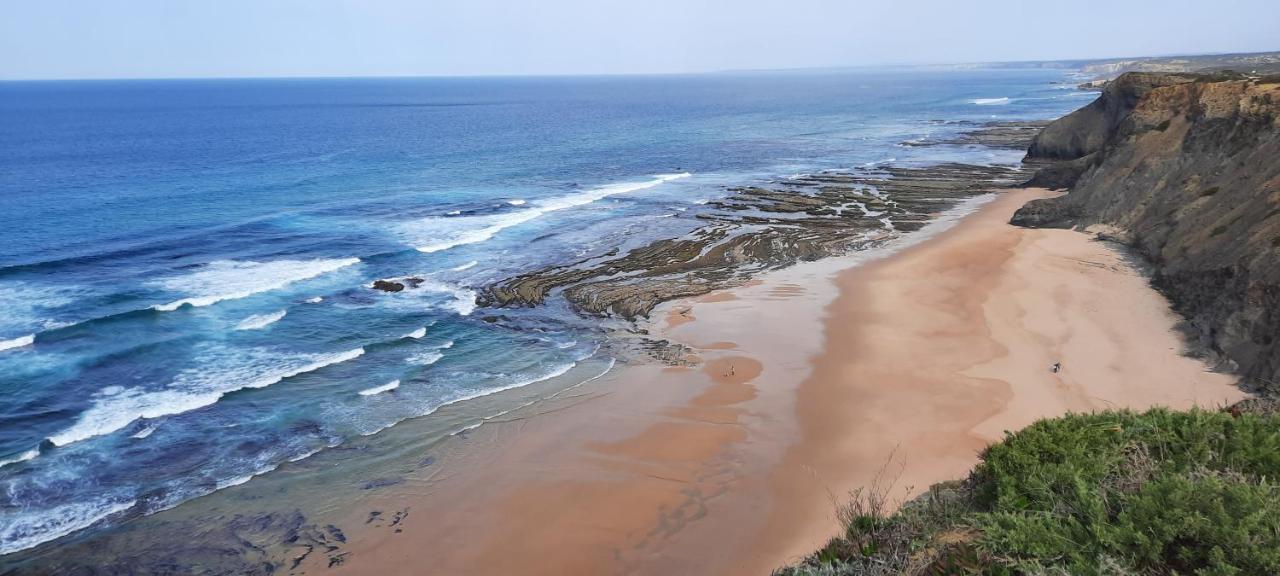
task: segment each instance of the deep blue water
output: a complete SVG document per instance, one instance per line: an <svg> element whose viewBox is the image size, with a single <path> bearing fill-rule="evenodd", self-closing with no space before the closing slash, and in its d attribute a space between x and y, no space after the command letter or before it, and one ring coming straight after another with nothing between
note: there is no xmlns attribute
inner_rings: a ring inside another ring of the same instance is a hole
<svg viewBox="0 0 1280 576"><path fill-rule="evenodd" d="M504 313L515 318L499 326L473 315L474 288L509 274L692 230L702 201L727 194L723 188L802 172L883 162L1016 162L1020 154L965 147L909 148L898 142L962 129L949 121L1055 117L1087 103L1091 96L1050 83L1067 79L1062 71L898 71L645 77L157 81L0 83L0 554L22 549L91 524L113 510L156 511L452 402L554 376L597 353L600 331L558 306ZM425 277L423 288L390 295L367 288L374 279L408 275Z"/></svg>

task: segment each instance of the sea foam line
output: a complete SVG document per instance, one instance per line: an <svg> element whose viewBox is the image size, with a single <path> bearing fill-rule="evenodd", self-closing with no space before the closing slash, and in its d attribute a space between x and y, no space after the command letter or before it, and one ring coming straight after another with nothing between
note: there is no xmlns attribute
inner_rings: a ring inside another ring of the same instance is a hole
<svg viewBox="0 0 1280 576"><path fill-rule="evenodd" d="M400 380L396 379L386 384L359 391L358 394L362 396L372 396L397 389L400 384Z"/></svg>
<svg viewBox="0 0 1280 576"><path fill-rule="evenodd" d="M261 329L282 319L286 316L288 310L279 310L279 311L267 314L253 315L246 318L236 325L235 330L256 330Z"/></svg>
<svg viewBox="0 0 1280 576"><path fill-rule="evenodd" d="M454 432L455 435L475 429L492 420L543 401L554 399L558 397L562 394L605 376L613 369L616 363L616 358L610 358L609 362L603 371L598 374L556 392L548 396L534 399L509 409L503 410L488 416L484 417L479 421L461 428Z"/></svg>
<svg viewBox="0 0 1280 576"><path fill-rule="evenodd" d="M151 306L157 311L172 311L187 305L198 307L208 306L222 301L244 298L258 293L280 289L292 283L313 278L360 262L360 258L344 258L342 259L280 260L265 262L222 260L208 263L192 274L167 278L156 283L163 288L180 292L185 291L193 295L172 302Z"/></svg>
<svg viewBox="0 0 1280 576"><path fill-rule="evenodd" d="M183 413L215 404L226 394L240 390L264 388L286 379L357 358L365 353L364 347L322 356L309 363L298 367L284 370L241 384L220 389L204 390L192 390L168 389L153 391L138 388L118 389L104 395L81 415L75 424L47 439L56 446L61 446L117 431L142 418L151 419Z"/></svg>
<svg viewBox="0 0 1280 576"><path fill-rule="evenodd" d="M0 351L2 351L19 348L32 345L34 342L35 334L30 334L7 340L0 340Z"/></svg>
<svg viewBox="0 0 1280 576"><path fill-rule="evenodd" d="M8 465L15 464L31 460L40 455L39 447L23 452L12 458L0 460L0 468Z"/></svg>
<svg viewBox="0 0 1280 576"><path fill-rule="evenodd" d="M532 207L504 214L455 218L429 218L413 225L414 229L449 230L443 237L436 238L416 247L419 252L432 253L463 245L487 241L502 230L528 222L549 213L592 203L610 196L646 189L677 179L689 177L689 173L657 175L654 179L643 182L612 184L598 187L578 194L535 201Z"/></svg>

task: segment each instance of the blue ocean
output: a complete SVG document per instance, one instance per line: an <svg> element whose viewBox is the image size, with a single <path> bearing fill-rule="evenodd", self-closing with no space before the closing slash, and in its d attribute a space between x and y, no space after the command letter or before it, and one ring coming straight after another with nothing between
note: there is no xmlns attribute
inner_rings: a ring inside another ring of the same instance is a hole
<svg viewBox="0 0 1280 576"><path fill-rule="evenodd" d="M921 165L949 161L1014 165L1022 154L973 146L910 147L902 142L947 136L983 121L1055 118L1088 102L1095 94L1076 91L1066 70L930 70L916 69L619 77L0 82L0 554L22 550L96 524L121 511L144 514L172 507L348 441L474 398L560 377L570 386L584 362L603 364L604 321L578 315L556 299L539 309L478 310L476 293L488 283L532 270L691 232L704 202L730 194L726 188L821 170L880 164ZM421 277L419 288L392 293L370 288L375 279Z"/></svg>

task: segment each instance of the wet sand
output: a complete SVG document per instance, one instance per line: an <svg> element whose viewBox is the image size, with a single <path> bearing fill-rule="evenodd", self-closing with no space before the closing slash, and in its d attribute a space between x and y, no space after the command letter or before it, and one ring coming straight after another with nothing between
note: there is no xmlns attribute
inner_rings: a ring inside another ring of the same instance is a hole
<svg viewBox="0 0 1280 576"><path fill-rule="evenodd" d="M900 499L969 471L983 446L1043 416L1111 407L1219 405L1242 397L1229 376L1208 372L1200 362L1184 356L1167 303L1109 247L1075 231L1017 229L1005 223L1019 205L1048 192L1029 190L1005 193L945 232L885 259L866 263L866 254L805 264L765 275L749 286L661 306L650 331L694 348L696 367L620 366L607 376L473 430L432 476L381 491L366 503L370 509L406 511L394 525L361 512L348 519L346 559L326 573L379 574L764 574L821 546L835 531L831 498L867 483L889 462Z"/></svg>

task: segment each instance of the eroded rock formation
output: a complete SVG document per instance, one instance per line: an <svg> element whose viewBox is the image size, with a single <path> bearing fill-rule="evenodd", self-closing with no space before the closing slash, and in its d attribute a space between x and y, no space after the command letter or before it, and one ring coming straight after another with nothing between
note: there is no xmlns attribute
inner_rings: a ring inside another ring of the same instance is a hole
<svg viewBox="0 0 1280 576"><path fill-rule="evenodd" d="M1134 247L1154 265L1153 284L1168 296L1203 344L1259 384L1274 385L1280 376L1280 82L1264 79L1223 80L1219 78L1130 73L1111 83L1098 101L1048 126L1035 140L1028 153L1030 159L1049 157L1067 161L1041 170L1032 182L1070 186L1070 193L1060 198L1031 202L1014 216L1014 224L1039 227L1073 227L1103 232Z"/></svg>

